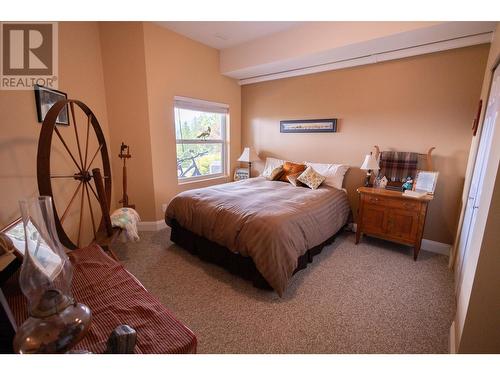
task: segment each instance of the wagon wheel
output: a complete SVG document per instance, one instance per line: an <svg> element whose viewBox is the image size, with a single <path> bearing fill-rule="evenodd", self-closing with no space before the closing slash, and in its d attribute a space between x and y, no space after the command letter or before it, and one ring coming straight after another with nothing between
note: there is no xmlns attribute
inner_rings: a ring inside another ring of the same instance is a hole
<svg viewBox="0 0 500 375"><path fill-rule="evenodd" d="M74 249L85 246L106 234L111 235L111 226L109 215L111 196L111 171L105 138L98 121L93 113L82 101L72 100L60 100L53 105L47 113L43 122L38 145L37 164L37 177L39 194L52 197L56 230L62 244L70 249ZM68 126L56 126L59 115L67 118Z"/></svg>

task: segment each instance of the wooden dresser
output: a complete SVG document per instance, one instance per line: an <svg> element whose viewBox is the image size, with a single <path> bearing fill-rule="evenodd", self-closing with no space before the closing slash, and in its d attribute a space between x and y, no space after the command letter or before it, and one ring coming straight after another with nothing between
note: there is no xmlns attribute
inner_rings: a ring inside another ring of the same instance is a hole
<svg viewBox="0 0 500 375"><path fill-rule="evenodd" d="M400 192L383 189L366 187L358 187L359 199L359 205L356 236L356 245L359 241L362 233L373 236L414 247L414 260L416 260L420 249L426 216L428 203L433 199L431 195L420 198L407 197Z"/></svg>

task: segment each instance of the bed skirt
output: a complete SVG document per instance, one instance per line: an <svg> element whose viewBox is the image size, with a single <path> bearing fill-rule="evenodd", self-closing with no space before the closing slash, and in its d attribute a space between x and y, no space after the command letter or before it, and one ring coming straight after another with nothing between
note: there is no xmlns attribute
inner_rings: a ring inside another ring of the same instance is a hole
<svg viewBox="0 0 500 375"><path fill-rule="evenodd" d="M272 288L257 269L251 257L246 257L231 251L225 247L198 235L184 228L175 220L171 220L169 224L171 228L170 240L205 261L221 266L230 272L252 282L254 286L261 289L272 290ZM297 268L294 270L293 274L307 267L307 265L313 261L313 257L321 252L324 247L332 243L337 235L343 228L321 244L310 249L303 255L298 258Z"/></svg>

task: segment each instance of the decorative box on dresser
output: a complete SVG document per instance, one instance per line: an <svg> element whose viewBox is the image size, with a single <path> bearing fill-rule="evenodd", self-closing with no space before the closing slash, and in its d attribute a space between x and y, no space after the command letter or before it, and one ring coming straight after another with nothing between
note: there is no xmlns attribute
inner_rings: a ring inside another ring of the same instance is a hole
<svg viewBox="0 0 500 375"><path fill-rule="evenodd" d="M414 248L414 260L416 260L420 249L425 222L428 204L433 198L429 195L419 198L405 196L402 192L394 191L379 188L361 187L356 190L359 194L359 207L356 234L356 244L358 244L362 234L365 234L395 242L411 246Z"/></svg>

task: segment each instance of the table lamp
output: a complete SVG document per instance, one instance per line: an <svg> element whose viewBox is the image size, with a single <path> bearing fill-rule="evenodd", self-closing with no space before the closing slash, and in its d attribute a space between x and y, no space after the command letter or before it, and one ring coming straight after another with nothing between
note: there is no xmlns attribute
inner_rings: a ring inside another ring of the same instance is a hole
<svg viewBox="0 0 500 375"><path fill-rule="evenodd" d="M377 161L375 157L374 157L371 152L370 154L366 155L363 163L361 167L359 168L362 170L366 170L367 172L364 186L369 187L373 186L370 182L372 170L377 171L380 169Z"/></svg>
<svg viewBox="0 0 500 375"><path fill-rule="evenodd" d="M257 154L254 150L254 149L249 147L245 147L241 155L236 161L245 162L249 164L249 177L251 177L251 164L252 162L260 160L259 156Z"/></svg>

